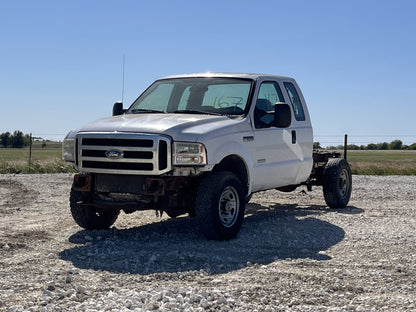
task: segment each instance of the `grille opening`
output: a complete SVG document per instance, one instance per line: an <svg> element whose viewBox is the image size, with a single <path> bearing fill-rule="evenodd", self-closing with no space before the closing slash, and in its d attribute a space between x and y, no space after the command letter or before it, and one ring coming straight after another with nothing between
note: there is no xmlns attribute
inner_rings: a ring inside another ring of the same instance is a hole
<svg viewBox="0 0 416 312"><path fill-rule="evenodd" d="M169 137L151 134L126 133L85 133L77 135L77 168L81 171L106 174L139 175L141 174L154 175L162 174L169 171L172 165L170 161L171 153L171 141ZM112 158L106 156L113 151L112 155L117 156Z"/></svg>
<svg viewBox="0 0 416 312"><path fill-rule="evenodd" d="M153 164L149 163L122 163L116 162L118 163L108 162L87 161L83 161L82 164L83 168L97 168L104 169L125 170L133 170L152 171L153 169Z"/></svg>
<svg viewBox="0 0 416 312"><path fill-rule="evenodd" d="M95 146L116 146L137 147L149 147L149 148L153 147L153 140L145 139L124 139L102 138L83 138L82 140L82 144L84 145Z"/></svg>
<svg viewBox="0 0 416 312"><path fill-rule="evenodd" d="M124 154L123 158L130 159L152 159L153 157L153 152L147 151L124 151L123 154ZM106 151L104 150L83 150L82 152L82 156L87 157L100 157L105 158L106 156Z"/></svg>
<svg viewBox="0 0 416 312"><path fill-rule="evenodd" d="M137 151L125 151L124 154L124 158L131 158L148 159L153 159L153 152Z"/></svg>
<svg viewBox="0 0 416 312"><path fill-rule="evenodd" d="M77 167L79 163L78 150L78 138L76 139L75 148L75 164Z"/></svg>
<svg viewBox="0 0 416 312"><path fill-rule="evenodd" d="M165 141L160 141L159 144L159 151L158 162L159 170L163 170L167 168L168 166L167 160L168 154L167 142Z"/></svg>

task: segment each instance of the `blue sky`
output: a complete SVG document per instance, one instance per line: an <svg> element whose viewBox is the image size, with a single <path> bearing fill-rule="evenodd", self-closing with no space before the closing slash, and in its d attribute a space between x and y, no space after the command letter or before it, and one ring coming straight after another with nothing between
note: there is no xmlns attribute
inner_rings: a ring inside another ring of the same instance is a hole
<svg viewBox="0 0 416 312"><path fill-rule="evenodd" d="M123 55L125 55L125 81L124 102L127 107L154 79L173 74L210 71L267 73L295 77L307 101L314 128L315 140L327 145L341 144L345 133L349 134L351 143L362 144L390 141L397 138L408 144L416 142L416 103L414 94L416 90L416 1L365 1L278 1L213 0L209 1L89 1L10 1L0 0L0 104L0 132L19 130L37 136L61 140L69 130L96 119L110 115L113 102L121 100Z"/></svg>

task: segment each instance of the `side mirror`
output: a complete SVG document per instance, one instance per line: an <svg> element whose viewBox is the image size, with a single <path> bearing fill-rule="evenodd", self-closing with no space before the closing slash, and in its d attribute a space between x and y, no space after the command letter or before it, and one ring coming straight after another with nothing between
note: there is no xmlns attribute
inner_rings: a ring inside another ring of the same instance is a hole
<svg viewBox="0 0 416 312"><path fill-rule="evenodd" d="M291 110L289 105L285 103L279 102L275 104L274 121L274 126L280 128L286 128L290 126L291 124Z"/></svg>
<svg viewBox="0 0 416 312"><path fill-rule="evenodd" d="M124 113L123 107L123 103L121 102L116 102L115 104L114 102L112 114L114 116L120 115Z"/></svg>

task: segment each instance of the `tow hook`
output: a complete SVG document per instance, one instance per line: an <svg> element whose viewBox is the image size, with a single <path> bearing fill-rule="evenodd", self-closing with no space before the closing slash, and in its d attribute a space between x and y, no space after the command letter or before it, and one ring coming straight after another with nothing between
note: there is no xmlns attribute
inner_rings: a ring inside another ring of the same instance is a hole
<svg viewBox="0 0 416 312"><path fill-rule="evenodd" d="M74 177L73 188L74 190L84 192L90 192L91 189L92 179L90 175L82 174L76 174Z"/></svg>

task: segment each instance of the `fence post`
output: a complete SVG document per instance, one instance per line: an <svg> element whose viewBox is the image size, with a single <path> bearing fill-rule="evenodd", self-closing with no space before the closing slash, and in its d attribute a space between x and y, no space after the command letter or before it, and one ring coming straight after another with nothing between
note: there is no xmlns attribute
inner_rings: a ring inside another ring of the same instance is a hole
<svg viewBox="0 0 416 312"><path fill-rule="evenodd" d="M347 140L348 136L349 135L345 134L344 139L344 159L347 160Z"/></svg>
<svg viewBox="0 0 416 312"><path fill-rule="evenodd" d="M28 160L29 164L28 162L29 168L29 174L31 171L31 163L32 147L32 133L30 133L29 149L29 162Z"/></svg>

